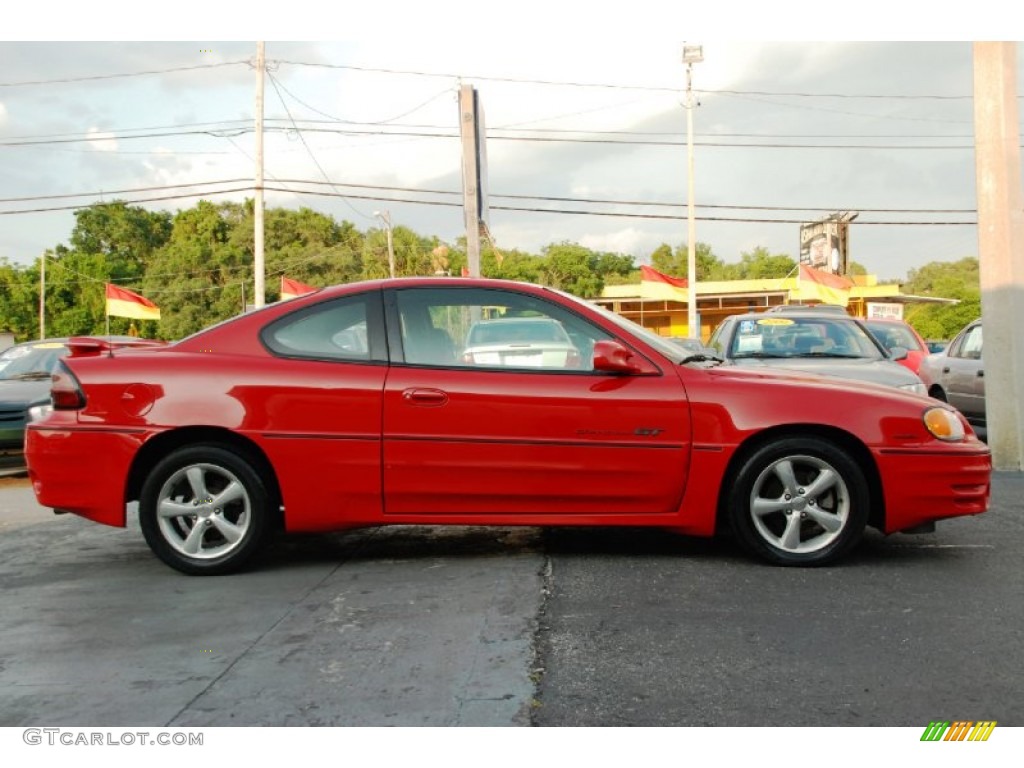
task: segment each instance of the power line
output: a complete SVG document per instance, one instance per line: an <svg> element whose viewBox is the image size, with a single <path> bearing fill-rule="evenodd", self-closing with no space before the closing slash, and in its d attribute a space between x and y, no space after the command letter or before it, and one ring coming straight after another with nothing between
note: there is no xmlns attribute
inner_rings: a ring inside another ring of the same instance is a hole
<svg viewBox="0 0 1024 768"><path fill-rule="evenodd" d="M299 189L292 186L265 187L271 191L339 197L343 199L347 197L385 202L401 202L413 204L461 206L461 201L432 201L423 199L341 192L339 187L389 193L405 193L459 197L462 193L452 190L362 184L300 179L273 179L280 185L330 186L335 194ZM675 202L491 193L490 198L529 201L663 208L682 208L686 202ZM189 184L128 188L56 195L0 199L0 203L40 201L95 196L104 196L242 183L248 179L228 179ZM703 210L762 211L771 212L833 212L839 207L697 204L697 208ZM976 214L976 210L967 208L925 209L890 208L873 208L845 205L840 207L861 212L887 215L900 214L933 215ZM190 194L172 195L115 201L128 205L194 197L204 194L218 195L252 191L252 186L243 186L220 190L207 190ZM81 205L28 210L0 211L0 215L80 209ZM573 211L598 215L627 215L596 211ZM559 209L536 209L542 212L559 213ZM672 216L652 215L648 218L677 218ZM529 208L508 207L507 210L534 210ZM776 221L753 219L734 219L738 221ZM948 222L952 224L966 224L972 222ZM914 222L923 224L932 222Z"/></svg>
<svg viewBox="0 0 1024 768"><path fill-rule="evenodd" d="M9 198L0 198L0 203L21 202L26 202L42 200L52 200L107 195L126 194L162 190L181 189L214 185L243 183L249 180L244 178L214 181L198 182L184 184L127 188L123 189L105 190L98 192L73 193L37 196Z"/></svg>
<svg viewBox="0 0 1024 768"><path fill-rule="evenodd" d="M277 60L277 64L306 67L336 69L379 74L443 78L455 80L470 79L477 81L533 85L655 92L682 95L684 88L672 86L654 86L575 81L561 81L542 79L490 76L478 74L462 74L443 72L431 72L423 70L403 70L399 69L285 60ZM732 95L807 98L865 99L928 100L971 100L973 95L925 94L858 94L791 92L749 91L729 89L706 89L693 89L699 95Z"/></svg>
<svg viewBox="0 0 1024 768"><path fill-rule="evenodd" d="M300 67L334 69L377 74L441 78L457 81L461 79L472 79L476 81L560 87L586 88L680 94L684 89L676 86L652 86L648 85L506 77L489 75L400 69L317 62L307 62L281 59L268 61L268 64ZM941 94L895 94L811 92L801 91L772 91L704 88L693 90L700 95L716 95L821 99L912 100L963 101L972 99L973 95ZM252 64L250 58L222 62L160 69L20 81L0 82L0 87L11 88L108 80L206 70Z"/></svg>
<svg viewBox="0 0 1024 768"><path fill-rule="evenodd" d="M233 61L171 68L156 70L147 70L131 72L100 75L86 75L74 77L48 79L44 80L5 82L0 82L0 87L14 88L18 87L73 83L135 77L219 68L243 64L250 65L248 60Z"/></svg>
<svg viewBox="0 0 1024 768"><path fill-rule="evenodd" d="M804 144L772 142L731 142L697 139L693 145L708 148L748 149L845 150L887 150L962 151L975 149L973 144L934 144L924 145L902 144ZM175 131L160 133L91 135L59 139L17 140L0 140L0 147L22 147L58 144L102 142L203 135L215 138L229 138L253 132L252 126L238 129ZM488 135L489 141L610 145L665 147L675 148L687 145L684 140L638 140L607 138L589 138L554 136L508 136ZM455 131L449 133L417 131L373 130L353 128L335 128L302 127L296 122L290 127L267 126L266 130L270 132L320 133L353 136L381 136L405 138L459 139Z"/></svg>
<svg viewBox="0 0 1024 768"><path fill-rule="evenodd" d="M277 83L277 79L267 70L266 74L271 83L274 87L279 99L283 106L304 147L325 180L330 184L330 178L317 159L306 141L302 131L297 126L286 103L285 102ZM372 217L359 211L346 200L340 196L343 201L352 211L366 219L371 219Z"/></svg>

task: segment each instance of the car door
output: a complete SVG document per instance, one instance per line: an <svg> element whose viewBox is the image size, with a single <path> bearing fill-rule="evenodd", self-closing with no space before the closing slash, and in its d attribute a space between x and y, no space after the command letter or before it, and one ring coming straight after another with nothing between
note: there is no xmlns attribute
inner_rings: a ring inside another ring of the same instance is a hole
<svg viewBox="0 0 1024 768"><path fill-rule="evenodd" d="M983 331L981 323L967 327L961 337L951 346L949 354L940 371L946 387L947 397L950 404L972 419L984 416L984 369L982 361Z"/></svg>
<svg viewBox="0 0 1024 768"><path fill-rule="evenodd" d="M428 513L432 519L555 522L561 517L608 519L602 516L668 515L678 508L687 472L690 436L689 414L681 382L673 370L663 371L646 359L643 375L615 375L593 370L593 344L612 335L608 330L555 302L522 291L446 286L390 290L385 299L392 362L384 392L383 445L385 516L411 518ZM494 324L524 317L549 319L562 324L578 355L533 355L509 342L509 354L475 355L461 352L476 323Z"/></svg>

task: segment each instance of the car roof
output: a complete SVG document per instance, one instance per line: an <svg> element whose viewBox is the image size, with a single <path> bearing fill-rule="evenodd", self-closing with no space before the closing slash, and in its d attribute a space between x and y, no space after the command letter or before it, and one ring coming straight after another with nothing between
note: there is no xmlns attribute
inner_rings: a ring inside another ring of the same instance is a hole
<svg viewBox="0 0 1024 768"><path fill-rule="evenodd" d="M769 315L773 317L786 317L816 319L824 319L855 322L859 320L845 312L823 311L816 311L811 308L801 309L790 312L788 307L774 308L767 311L757 312L750 312L743 314L729 316L727 320L761 318Z"/></svg>
<svg viewBox="0 0 1024 768"><path fill-rule="evenodd" d="M823 313L831 315L839 314L849 316L849 314L843 306L827 304L807 305L783 304L768 308L765 312L774 314L797 313L801 314L816 313Z"/></svg>

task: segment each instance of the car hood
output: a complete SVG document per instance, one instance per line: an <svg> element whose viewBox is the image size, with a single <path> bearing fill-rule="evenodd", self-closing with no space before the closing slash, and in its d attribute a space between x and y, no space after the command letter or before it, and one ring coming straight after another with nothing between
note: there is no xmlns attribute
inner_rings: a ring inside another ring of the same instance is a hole
<svg viewBox="0 0 1024 768"><path fill-rule="evenodd" d="M827 358L789 358L785 359L747 359L730 361L730 364L744 368L765 368L806 373L862 381L890 387L899 387L920 384L920 379L905 367L891 360L846 359Z"/></svg>
<svg viewBox="0 0 1024 768"><path fill-rule="evenodd" d="M40 380L0 380L0 404L11 405L26 405L41 400L45 400L49 395L52 381L48 378Z"/></svg>

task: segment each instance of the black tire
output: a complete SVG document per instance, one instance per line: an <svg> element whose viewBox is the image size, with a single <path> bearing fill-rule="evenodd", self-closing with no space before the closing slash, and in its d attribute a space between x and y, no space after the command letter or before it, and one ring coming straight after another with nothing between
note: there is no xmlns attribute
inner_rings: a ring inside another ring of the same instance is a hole
<svg viewBox="0 0 1024 768"><path fill-rule="evenodd" d="M140 527L150 548L162 561L181 572L193 575L217 575L236 571L245 565L262 546L270 530L271 497L258 473L244 456L224 446L212 445L197 445L176 450L160 461L149 474L142 488L139 506Z"/></svg>
<svg viewBox="0 0 1024 768"><path fill-rule="evenodd" d="M870 495L864 473L848 453L832 442L814 437L791 437L762 446L741 465L728 496L729 521L738 540L745 549L769 562L780 565L816 566L834 563L860 541L869 516Z"/></svg>
<svg viewBox="0 0 1024 768"><path fill-rule="evenodd" d="M928 394L935 399L939 400L943 402L949 402L944 391L941 387L937 386L933 386Z"/></svg>

